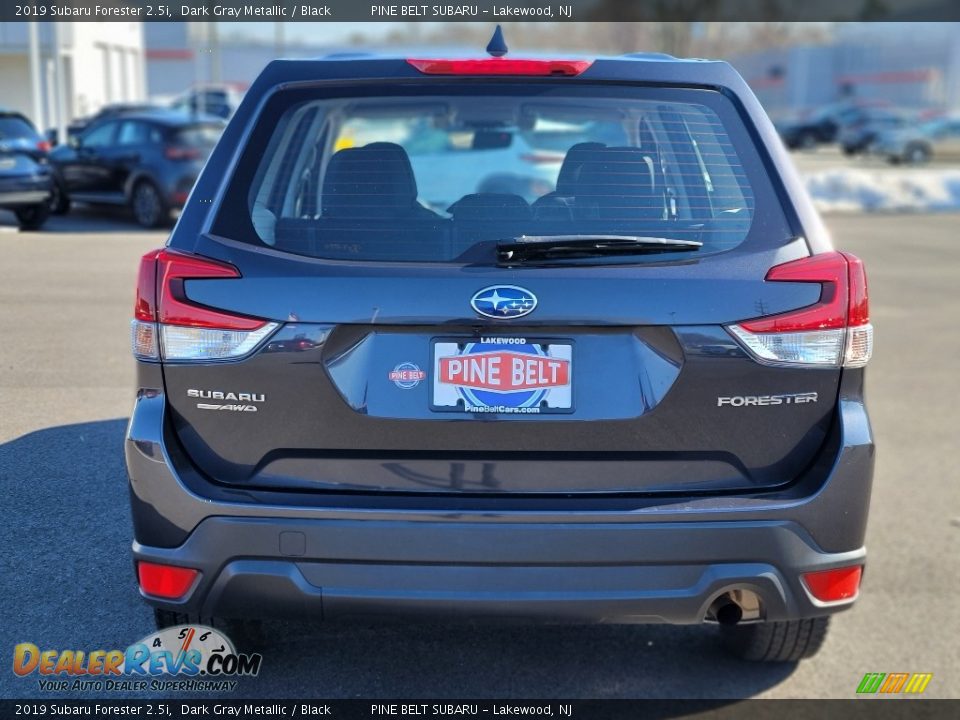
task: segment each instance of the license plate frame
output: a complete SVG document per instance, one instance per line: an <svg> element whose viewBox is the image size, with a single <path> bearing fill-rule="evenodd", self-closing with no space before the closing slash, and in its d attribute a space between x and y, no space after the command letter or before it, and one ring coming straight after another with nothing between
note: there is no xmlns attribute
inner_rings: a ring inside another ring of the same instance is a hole
<svg viewBox="0 0 960 720"><path fill-rule="evenodd" d="M492 415L526 417L541 415L571 414L575 411L573 390L575 342L569 338L550 338L503 334L491 334L478 337L449 336L432 338L430 352L430 393L429 406L431 411L467 415ZM470 357L474 362L456 372L457 366L442 361ZM517 387L512 384L517 380L515 360L522 364L522 385ZM463 385L448 380L458 377L464 380ZM527 386L526 381L532 381L532 386ZM499 390L496 385L495 380L499 380ZM497 365L500 372L493 372Z"/></svg>

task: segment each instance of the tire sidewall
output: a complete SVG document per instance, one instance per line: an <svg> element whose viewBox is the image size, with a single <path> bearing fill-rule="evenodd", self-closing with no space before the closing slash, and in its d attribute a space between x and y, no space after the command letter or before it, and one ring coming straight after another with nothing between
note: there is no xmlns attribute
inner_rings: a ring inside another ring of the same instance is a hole
<svg viewBox="0 0 960 720"><path fill-rule="evenodd" d="M15 213L20 229L29 231L34 230L38 230L47 220L50 214L50 209L49 204L42 204L19 209Z"/></svg>
<svg viewBox="0 0 960 720"><path fill-rule="evenodd" d="M161 225L167 212L167 208L160 193L155 184L147 180L142 180L135 185L131 194L131 209L138 224L147 228L154 228ZM140 213L147 208L141 208L140 203L145 201L152 194L153 213L149 215Z"/></svg>
<svg viewBox="0 0 960 720"><path fill-rule="evenodd" d="M930 150L922 144L913 144L906 149L905 155L905 159L911 164L917 165L926 163L930 160L931 154Z"/></svg>
<svg viewBox="0 0 960 720"><path fill-rule="evenodd" d="M52 185L50 205L51 213L57 215L62 215L67 213L70 208L71 202L65 188L61 182L55 180Z"/></svg>

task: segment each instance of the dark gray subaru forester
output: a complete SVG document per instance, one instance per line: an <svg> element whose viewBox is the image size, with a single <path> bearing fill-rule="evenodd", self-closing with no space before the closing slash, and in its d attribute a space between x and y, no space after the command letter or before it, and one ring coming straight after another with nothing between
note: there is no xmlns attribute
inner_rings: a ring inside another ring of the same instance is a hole
<svg viewBox="0 0 960 720"><path fill-rule="evenodd" d="M490 57L410 59L352 55L270 63L250 89L204 169L167 246L142 258L133 325L139 387L126 441L139 587L161 626L263 618L414 614L611 623L719 623L726 647L747 659L790 661L813 655L824 641L829 616L856 601L862 570L874 451L862 384L872 345L864 270L858 258L834 249L766 115L741 77L726 63L647 54L590 60L512 59L495 47Z"/></svg>

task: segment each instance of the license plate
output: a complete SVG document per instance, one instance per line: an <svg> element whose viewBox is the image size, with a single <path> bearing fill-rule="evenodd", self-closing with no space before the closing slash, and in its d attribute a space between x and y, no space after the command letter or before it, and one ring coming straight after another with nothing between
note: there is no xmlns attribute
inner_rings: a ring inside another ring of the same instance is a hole
<svg viewBox="0 0 960 720"><path fill-rule="evenodd" d="M433 343L433 372L431 410L468 413L517 414L572 413L572 344L568 342L518 337L494 336L474 340L438 339Z"/></svg>

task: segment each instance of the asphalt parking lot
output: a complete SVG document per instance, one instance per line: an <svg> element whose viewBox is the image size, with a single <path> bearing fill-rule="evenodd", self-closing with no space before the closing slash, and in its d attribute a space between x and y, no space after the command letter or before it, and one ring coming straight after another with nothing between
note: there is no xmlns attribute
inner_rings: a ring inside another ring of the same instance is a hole
<svg viewBox="0 0 960 720"><path fill-rule="evenodd" d="M415 625L322 627L270 622L261 676L240 682L239 697L301 697L634 698L851 697L864 672L933 672L927 696L960 698L960 479L955 458L960 334L953 323L960 317L958 215L875 215L827 218L838 245L863 257L870 275L876 354L869 371L869 402L880 451L868 543L870 556L862 597L855 609L837 618L826 646L817 659L797 665L761 666L732 661L717 649L714 629L694 627L528 627ZM0 609L1 697L38 697L37 679L19 679L8 669L14 643L30 641L44 648L122 648L152 631L151 613L137 598L128 550L131 535L122 454L123 427L132 402L133 368L127 335L138 256L164 241L164 232L142 232L120 214L106 219L82 214L53 219L42 233L17 233L8 217L0 217L0 488L3 497L0 556L5 597Z"/></svg>

